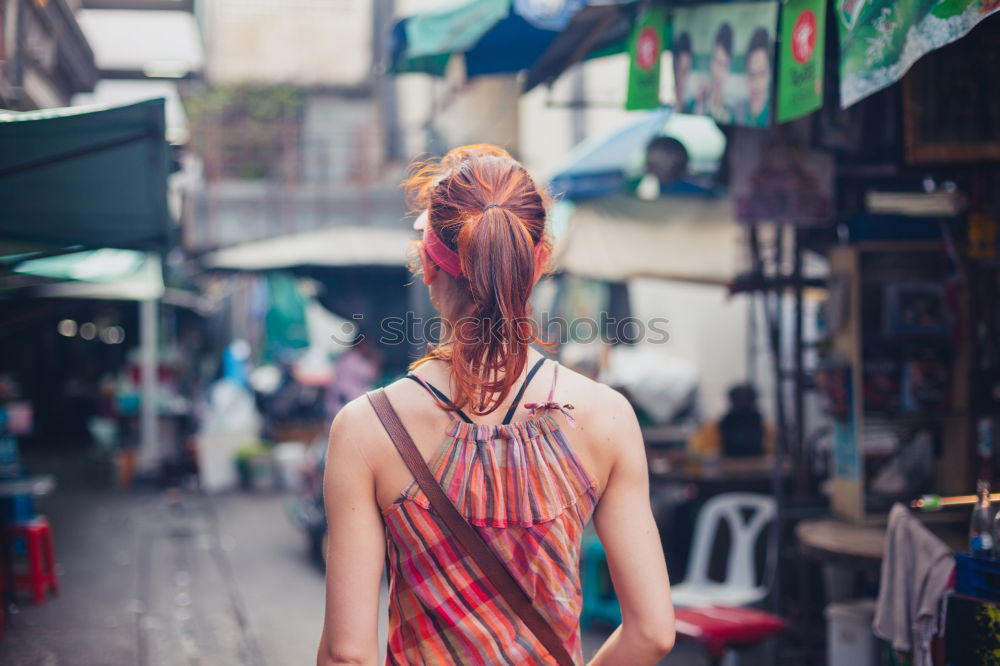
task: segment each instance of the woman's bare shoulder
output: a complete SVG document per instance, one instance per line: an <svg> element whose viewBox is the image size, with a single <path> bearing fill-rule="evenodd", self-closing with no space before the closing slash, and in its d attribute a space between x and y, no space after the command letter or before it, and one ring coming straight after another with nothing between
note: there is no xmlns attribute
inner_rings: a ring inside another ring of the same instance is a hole
<svg viewBox="0 0 1000 666"><path fill-rule="evenodd" d="M574 405L574 414L586 429L596 435L606 435L620 428L630 428L637 423L634 410L623 394L607 385L599 382L564 366L560 366L558 379L556 401L569 402Z"/></svg>
<svg viewBox="0 0 1000 666"><path fill-rule="evenodd" d="M328 443L328 456L345 462L349 460L362 460L371 468L378 457L382 448L381 441L386 436L378 418L366 395L362 395L345 404L336 415L330 427Z"/></svg>

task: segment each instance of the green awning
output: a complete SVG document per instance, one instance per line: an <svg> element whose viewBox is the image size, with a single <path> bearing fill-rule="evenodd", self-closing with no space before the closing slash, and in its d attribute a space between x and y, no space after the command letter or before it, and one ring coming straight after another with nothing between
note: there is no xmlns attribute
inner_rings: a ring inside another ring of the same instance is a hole
<svg viewBox="0 0 1000 666"><path fill-rule="evenodd" d="M464 2L456 3L415 14L404 21L407 41L407 57L414 58L468 51L491 29L500 21L508 16L511 10L512 0L465 0Z"/></svg>
<svg viewBox="0 0 1000 666"><path fill-rule="evenodd" d="M166 245L170 221L167 200L167 184L170 150L165 138L164 99L155 99L116 108L73 107L25 112L0 112L0 246L42 246L51 250L70 247L162 250Z"/></svg>

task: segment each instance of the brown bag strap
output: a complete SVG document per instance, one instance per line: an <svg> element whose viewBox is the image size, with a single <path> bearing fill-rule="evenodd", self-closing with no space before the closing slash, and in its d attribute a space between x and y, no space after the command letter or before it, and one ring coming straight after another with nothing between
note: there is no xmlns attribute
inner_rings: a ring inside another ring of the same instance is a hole
<svg viewBox="0 0 1000 666"><path fill-rule="evenodd" d="M381 422L419 486L430 502L432 507L450 531L475 561L499 594L561 666L576 666L574 661L550 625L533 605L532 601L494 552L457 509L435 478L391 404L382 388L367 393L368 398Z"/></svg>

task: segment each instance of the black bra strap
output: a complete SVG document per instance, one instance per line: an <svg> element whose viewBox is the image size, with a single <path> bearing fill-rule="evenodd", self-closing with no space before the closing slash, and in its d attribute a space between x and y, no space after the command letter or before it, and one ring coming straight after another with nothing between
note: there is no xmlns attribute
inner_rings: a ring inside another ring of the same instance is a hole
<svg viewBox="0 0 1000 666"><path fill-rule="evenodd" d="M509 424L516 411L519 404L529 384L536 373L545 362L546 358L542 356L534 365L530 370L515 397L502 422L504 425Z"/></svg>
<svg viewBox="0 0 1000 666"><path fill-rule="evenodd" d="M410 373L404 376L405 378L413 380L434 394L439 399L446 404L450 405L454 403L442 392L429 382ZM461 409L455 409L456 412L461 419L467 423L474 423Z"/></svg>

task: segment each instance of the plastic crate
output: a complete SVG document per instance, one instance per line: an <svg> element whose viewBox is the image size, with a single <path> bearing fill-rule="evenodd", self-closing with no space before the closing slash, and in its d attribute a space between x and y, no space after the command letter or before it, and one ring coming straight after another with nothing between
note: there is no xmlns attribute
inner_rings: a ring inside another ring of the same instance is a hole
<svg viewBox="0 0 1000 666"><path fill-rule="evenodd" d="M969 553L962 552L956 554L956 584L955 591L960 594L988 601L1000 603L1000 560L990 558L974 556Z"/></svg>

